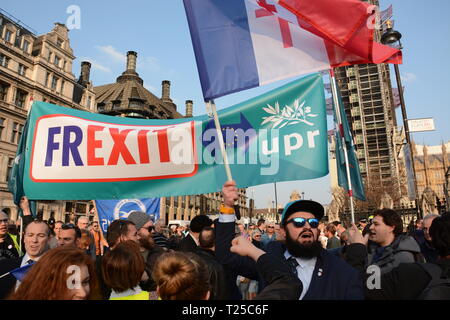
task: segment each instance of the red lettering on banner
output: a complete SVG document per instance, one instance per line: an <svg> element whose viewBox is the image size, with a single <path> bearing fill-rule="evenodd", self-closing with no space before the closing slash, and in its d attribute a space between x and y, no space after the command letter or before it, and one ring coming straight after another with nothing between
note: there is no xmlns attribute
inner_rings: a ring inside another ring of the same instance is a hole
<svg viewBox="0 0 450 320"><path fill-rule="evenodd" d="M170 157L169 150L167 133L167 129L162 129L164 130L156 130L157 134L159 150L160 158L160 162L170 162Z"/></svg>
<svg viewBox="0 0 450 320"><path fill-rule="evenodd" d="M97 158L95 155L95 149L103 147L102 146L102 140L96 140L95 137L95 133L98 131L103 131L104 127L102 126L88 125L87 130L87 163L89 166L104 165L104 159L102 158Z"/></svg>
<svg viewBox="0 0 450 320"><path fill-rule="evenodd" d="M289 26L289 22L281 18L278 18L281 34L282 39L284 48L288 48L293 47L293 43L291 34ZM266 0L258 0L257 2L259 6L260 6L264 9L259 9L255 11L256 17L257 18L273 15L277 12L275 5L271 5L266 2Z"/></svg>
<svg viewBox="0 0 450 320"><path fill-rule="evenodd" d="M130 129L122 130L120 133L118 128L110 128L109 130L114 143L113 148L111 152L110 157L108 161L108 165L116 165L120 154L124 160L126 164L136 164L136 163L128 149L125 144L125 140L129 132L134 130Z"/></svg>
<svg viewBox="0 0 450 320"><path fill-rule="evenodd" d="M142 164L146 164L150 163L148 146L147 139L147 134L150 130L140 130L138 133L138 144L140 159L140 163Z"/></svg>

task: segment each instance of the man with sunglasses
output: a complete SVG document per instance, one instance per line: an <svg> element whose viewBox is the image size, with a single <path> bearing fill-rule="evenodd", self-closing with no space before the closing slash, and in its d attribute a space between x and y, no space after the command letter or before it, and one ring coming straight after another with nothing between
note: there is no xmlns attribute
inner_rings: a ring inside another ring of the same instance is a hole
<svg viewBox="0 0 450 320"><path fill-rule="evenodd" d="M340 258L326 251L318 240L319 234L318 225L324 214L324 207L315 201L307 200L296 200L286 205L282 214L281 227L286 231L286 240L284 244L277 241L270 242L265 251L282 258L290 267L292 271L302 281L303 290L299 299L312 300L325 300L364 299L363 283L357 270L352 267ZM239 270L239 274L252 279L258 279L255 262L245 258L237 256L230 252L231 242L234 236L234 228L235 216L233 210L234 201L239 198L235 181L229 181L224 184L222 191L224 200L223 208L221 207L217 228L217 239L216 243L217 255L222 264L230 265Z"/></svg>

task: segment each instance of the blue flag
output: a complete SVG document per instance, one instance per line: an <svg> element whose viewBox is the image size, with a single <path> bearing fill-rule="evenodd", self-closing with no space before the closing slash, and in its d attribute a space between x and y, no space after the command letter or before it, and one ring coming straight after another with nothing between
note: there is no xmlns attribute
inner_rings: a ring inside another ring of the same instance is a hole
<svg viewBox="0 0 450 320"><path fill-rule="evenodd" d="M350 172L352 191L353 196L363 201L366 201L366 199L362 177L361 177L359 165L350 129L348 124L346 115L339 90L337 87L338 98L340 106L340 113L342 125L336 124L336 155L338 178L338 184L346 190L349 191L349 186L345 162L344 148L342 142L342 137L344 137L347 150ZM333 108L335 121L337 123L335 108Z"/></svg>
<svg viewBox="0 0 450 320"><path fill-rule="evenodd" d="M28 264L25 265L25 266L17 268L11 271L10 270L10 274L14 276L17 280L22 281L24 281L23 280L27 273L34 263L35 262Z"/></svg>
<svg viewBox="0 0 450 320"><path fill-rule="evenodd" d="M106 233L108 227L112 221L119 219L126 219L131 212L136 211L140 211L145 212L155 221L160 218L160 198L148 198L146 199L134 199L112 200L97 200L95 201L101 226L103 232Z"/></svg>

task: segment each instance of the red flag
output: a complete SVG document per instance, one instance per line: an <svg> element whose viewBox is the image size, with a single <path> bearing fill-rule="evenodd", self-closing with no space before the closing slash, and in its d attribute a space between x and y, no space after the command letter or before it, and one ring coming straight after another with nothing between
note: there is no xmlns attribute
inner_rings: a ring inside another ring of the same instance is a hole
<svg viewBox="0 0 450 320"><path fill-rule="evenodd" d="M278 4L285 8L295 15L298 19L297 23L304 29L324 39L331 65L334 67L353 64L370 63L401 63L402 59L401 55L401 51L381 44L374 41L375 20L376 6L357 0L279 0ZM264 0L258 0L259 4L267 2Z"/></svg>

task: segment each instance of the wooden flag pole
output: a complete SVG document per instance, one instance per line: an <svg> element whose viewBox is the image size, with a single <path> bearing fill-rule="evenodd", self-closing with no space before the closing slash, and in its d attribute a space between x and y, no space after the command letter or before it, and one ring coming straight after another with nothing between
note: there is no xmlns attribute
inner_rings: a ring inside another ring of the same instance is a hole
<svg viewBox="0 0 450 320"><path fill-rule="evenodd" d="M347 176L348 190L348 194L350 199L351 219L353 225L355 222L354 209L353 200L353 192L352 187L350 170L347 151L347 148L345 140L345 136L343 131L343 127L340 110L341 107L339 101L337 91L337 86L335 77L333 69L330 69L331 85L336 117L338 122L339 128L335 128L340 131L340 134L344 151L344 156Z"/></svg>
<svg viewBox="0 0 450 320"><path fill-rule="evenodd" d="M223 136L219 119L214 101L215 100L211 100L207 102L207 109L211 110L211 111L213 115L217 135L222 156L227 177L228 181L232 181L233 180L228 158L225 147ZM238 200L236 200L235 203L234 207L237 220L240 220L241 216L239 211Z"/></svg>

